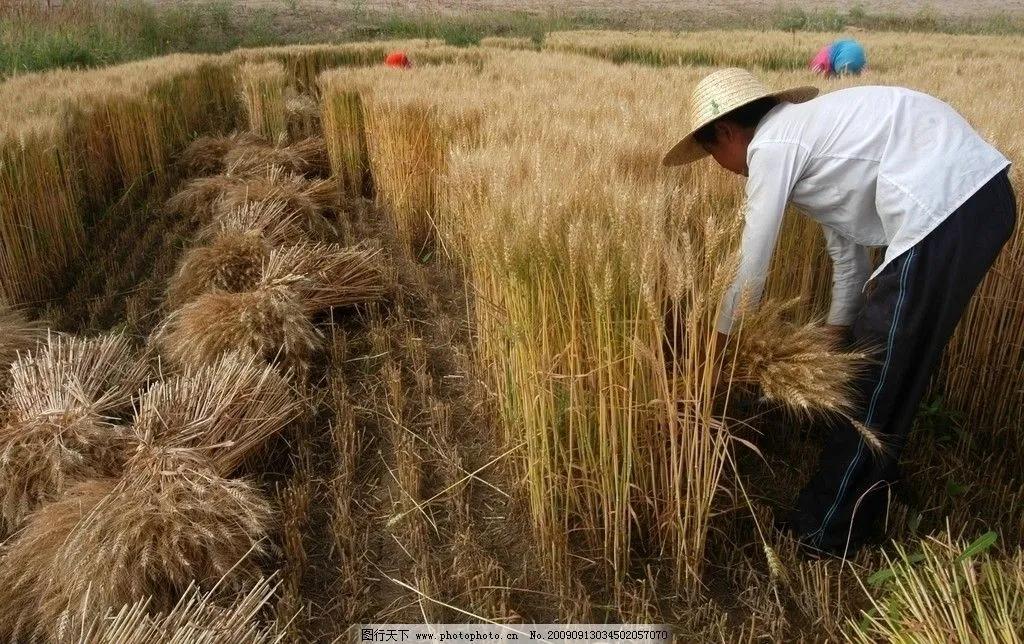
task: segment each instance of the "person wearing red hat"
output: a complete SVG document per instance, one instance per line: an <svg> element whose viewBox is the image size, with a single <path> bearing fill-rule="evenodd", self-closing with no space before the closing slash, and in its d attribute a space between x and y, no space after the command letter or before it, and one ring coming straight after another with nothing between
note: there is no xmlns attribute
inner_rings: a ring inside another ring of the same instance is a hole
<svg viewBox="0 0 1024 644"><path fill-rule="evenodd" d="M412 66L411 62L405 53L400 51L395 51L390 53L386 56L385 63L386 66L394 68L409 68Z"/></svg>

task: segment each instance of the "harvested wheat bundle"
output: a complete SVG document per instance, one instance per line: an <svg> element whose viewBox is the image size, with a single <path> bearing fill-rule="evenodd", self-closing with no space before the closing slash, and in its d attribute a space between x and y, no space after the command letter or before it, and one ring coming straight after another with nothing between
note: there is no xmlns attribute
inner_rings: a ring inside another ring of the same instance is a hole
<svg viewBox="0 0 1024 644"><path fill-rule="evenodd" d="M176 309L203 293L213 290L229 292L238 292L250 289L259 281L264 263L269 257L272 247L259 231L238 231L226 230L217 234L205 245L193 248L184 255L176 272L169 282L166 306L170 309Z"/></svg>
<svg viewBox="0 0 1024 644"><path fill-rule="evenodd" d="M123 336L111 335L91 339L51 336L47 344L34 353L21 356L11 368L12 382L7 416L0 428L0 534L7 534L21 523L29 512L43 502L52 498L73 482L87 478L112 475L119 471L124 456L125 432L109 415L127 410L133 394L145 384L149 368L136 354Z"/></svg>
<svg viewBox="0 0 1024 644"><path fill-rule="evenodd" d="M9 420L0 427L0 536L9 534L21 524L29 513L77 481L117 474L123 463L127 444L125 429L108 422L88 407L71 407Z"/></svg>
<svg viewBox="0 0 1024 644"><path fill-rule="evenodd" d="M288 97L285 102L287 128L289 135L293 140L312 135L322 130L320 106L315 97L305 94L295 94Z"/></svg>
<svg viewBox="0 0 1024 644"><path fill-rule="evenodd" d="M323 218L318 216L310 222L294 211L289 211L287 202L279 200L270 201L250 201L233 208L217 207L214 220L200 231L197 237L198 241L208 243L222 233L238 233L257 232L272 246L305 241L324 232L325 228Z"/></svg>
<svg viewBox="0 0 1024 644"><path fill-rule="evenodd" d="M180 191L169 199L166 204L168 211L193 218L197 221L207 223L216 219L218 213L232 212L250 202L279 202L283 204L285 212L300 217L310 229L330 234L334 232L334 228L325 215L336 199L336 183L330 180L310 181L300 176L288 173L279 167L274 166L267 169L264 174L247 176L225 174L192 180Z"/></svg>
<svg viewBox="0 0 1024 644"><path fill-rule="evenodd" d="M231 134L218 136L203 136L196 139L181 153L179 162L186 175L192 177L216 174L224 171L227 165L225 158L229 153L238 148L270 147L270 143L257 135L250 132L239 132Z"/></svg>
<svg viewBox="0 0 1024 644"><path fill-rule="evenodd" d="M308 370L312 356L322 345L323 336L314 326L306 313L306 306L297 290L290 283L268 282L253 290L240 293L213 292L204 294L171 314L157 332L156 341L163 355L178 366L199 366L212 363L225 353L236 350L260 357L286 371L294 372L303 381Z"/></svg>
<svg viewBox="0 0 1024 644"><path fill-rule="evenodd" d="M102 612L149 597L151 610L170 611L193 581L208 586L227 576L229 583L258 576L258 568L247 554L262 552L262 543L273 521L270 503L247 481L222 478L203 450L161 447L143 438L126 464L124 473L108 493L75 523L37 579L35 592L39 605L40 622L56 640L69 623L84 623L86 610Z"/></svg>
<svg viewBox="0 0 1024 644"><path fill-rule="evenodd" d="M310 179L322 179L330 176L330 169L326 151L326 145L323 137L310 137L287 146L250 145L237 147L224 154L224 169L230 174L242 176L266 174L268 168L279 167L285 172L306 177Z"/></svg>
<svg viewBox="0 0 1024 644"><path fill-rule="evenodd" d="M186 369L180 374L154 384L138 398L134 430L139 435L150 436L161 444L175 447L203 449L221 476L228 476L256 449L299 417L304 411L303 403L289 383L273 369L255 359L236 352L224 355L207 366Z"/></svg>
<svg viewBox="0 0 1024 644"><path fill-rule="evenodd" d="M330 177L332 173L328 154L326 141L322 135L312 135L299 140L289 146L289 149L293 151L303 159L307 166L306 175L311 177L324 178Z"/></svg>
<svg viewBox="0 0 1024 644"><path fill-rule="evenodd" d="M0 638L4 641L31 641L33 634L45 635L44 629L50 628L41 617L40 605L50 577L61 574L55 567L57 555L79 523L90 513L114 490L117 483L115 479L83 481L70 488L60 499L42 506L30 515L23 529L3 544L0 556Z"/></svg>
<svg viewBox="0 0 1024 644"><path fill-rule="evenodd" d="M363 303L379 299L384 294L384 281L379 249L370 249L358 247L343 247L336 244L301 244L273 249L263 269L263 280L267 283L290 282L300 295L307 312L311 314L328 308Z"/></svg>
<svg viewBox="0 0 1024 644"><path fill-rule="evenodd" d="M71 623L67 636L61 633L59 641L77 644L149 644L153 642L168 644L270 644L282 641L284 636L275 633L274 625L261 626L255 617L268 608L276 594L279 583L273 578L259 578L248 591L222 601L220 595L224 594L218 586L205 592L193 582L170 612L150 614L151 597L122 607L116 613L111 609L106 615L91 608L82 613L91 620L86 624Z"/></svg>
<svg viewBox="0 0 1024 644"><path fill-rule="evenodd" d="M766 400L800 413L844 413L850 409L852 379L869 358L867 352L839 349L833 335L819 324L796 324L785 320L786 313L794 306L795 302L767 302L744 315L725 367L735 362L732 381L737 384L755 386Z"/></svg>
<svg viewBox="0 0 1024 644"><path fill-rule="evenodd" d="M20 417L51 412L56 409L66 409L76 406L85 406L99 414L113 414L125 409L130 404L133 394L144 385L150 374L149 367L125 336L118 334L108 334L89 338L49 335L46 343L32 353L20 357L11 367L11 390L10 401L12 414Z"/></svg>

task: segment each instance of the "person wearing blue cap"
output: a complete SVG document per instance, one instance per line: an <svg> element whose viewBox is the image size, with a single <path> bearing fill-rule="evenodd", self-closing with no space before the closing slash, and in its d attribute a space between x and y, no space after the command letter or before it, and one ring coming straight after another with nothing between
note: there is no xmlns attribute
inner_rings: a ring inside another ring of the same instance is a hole
<svg viewBox="0 0 1024 644"><path fill-rule="evenodd" d="M746 178L746 200L738 274L719 307L718 331L725 336L740 328L738 308L744 296L747 307L757 304L765 284L787 204L791 202L821 226L832 263L832 297L826 323L839 340L878 352L854 383L855 409L826 435L816 471L798 497L795 511L778 525L811 551L845 555L876 536L894 485L899 479L898 461L930 379L961 315L1016 226L1017 209L1006 157L981 137L951 106L927 94L900 87L864 86L841 89L818 97L814 86L773 91L744 69L719 70L698 83L691 99L691 131L665 155L664 165L683 165L711 155L722 167ZM880 264L874 266L868 248L882 248ZM880 441L886 449L872 452ZM880 439L868 443L865 434Z"/></svg>
<svg viewBox="0 0 1024 644"><path fill-rule="evenodd" d="M827 76L844 75L858 75L863 72L867 64L867 56L864 48L858 41L851 39L842 39L834 42L822 48L811 61L810 69Z"/></svg>

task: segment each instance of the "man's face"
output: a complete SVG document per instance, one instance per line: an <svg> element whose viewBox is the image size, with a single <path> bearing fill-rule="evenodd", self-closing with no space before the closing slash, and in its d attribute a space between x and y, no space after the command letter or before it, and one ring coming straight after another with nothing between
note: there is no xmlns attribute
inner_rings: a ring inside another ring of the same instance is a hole
<svg viewBox="0 0 1024 644"><path fill-rule="evenodd" d="M747 176L748 172L747 161L747 150L751 137L750 133L735 123L727 121L715 124L716 139L714 143L702 145L721 167L741 176Z"/></svg>

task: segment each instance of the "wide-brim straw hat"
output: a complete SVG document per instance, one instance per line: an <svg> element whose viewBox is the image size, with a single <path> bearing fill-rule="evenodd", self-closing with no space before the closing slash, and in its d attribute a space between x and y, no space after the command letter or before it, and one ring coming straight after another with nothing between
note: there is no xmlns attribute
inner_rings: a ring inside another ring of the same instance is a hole
<svg viewBox="0 0 1024 644"><path fill-rule="evenodd" d="M737 68L727 68L715 72L702 79L694 89L690 103L691 129L666 155L663 160L664 166L675 166L687 164L707 156L707 151L693 138L693 134L704 126L736 109L762 98L773 97L785 102L797 103L806 102L819 94L818 87L804 86L774 91L745 69Z"/></svg>

